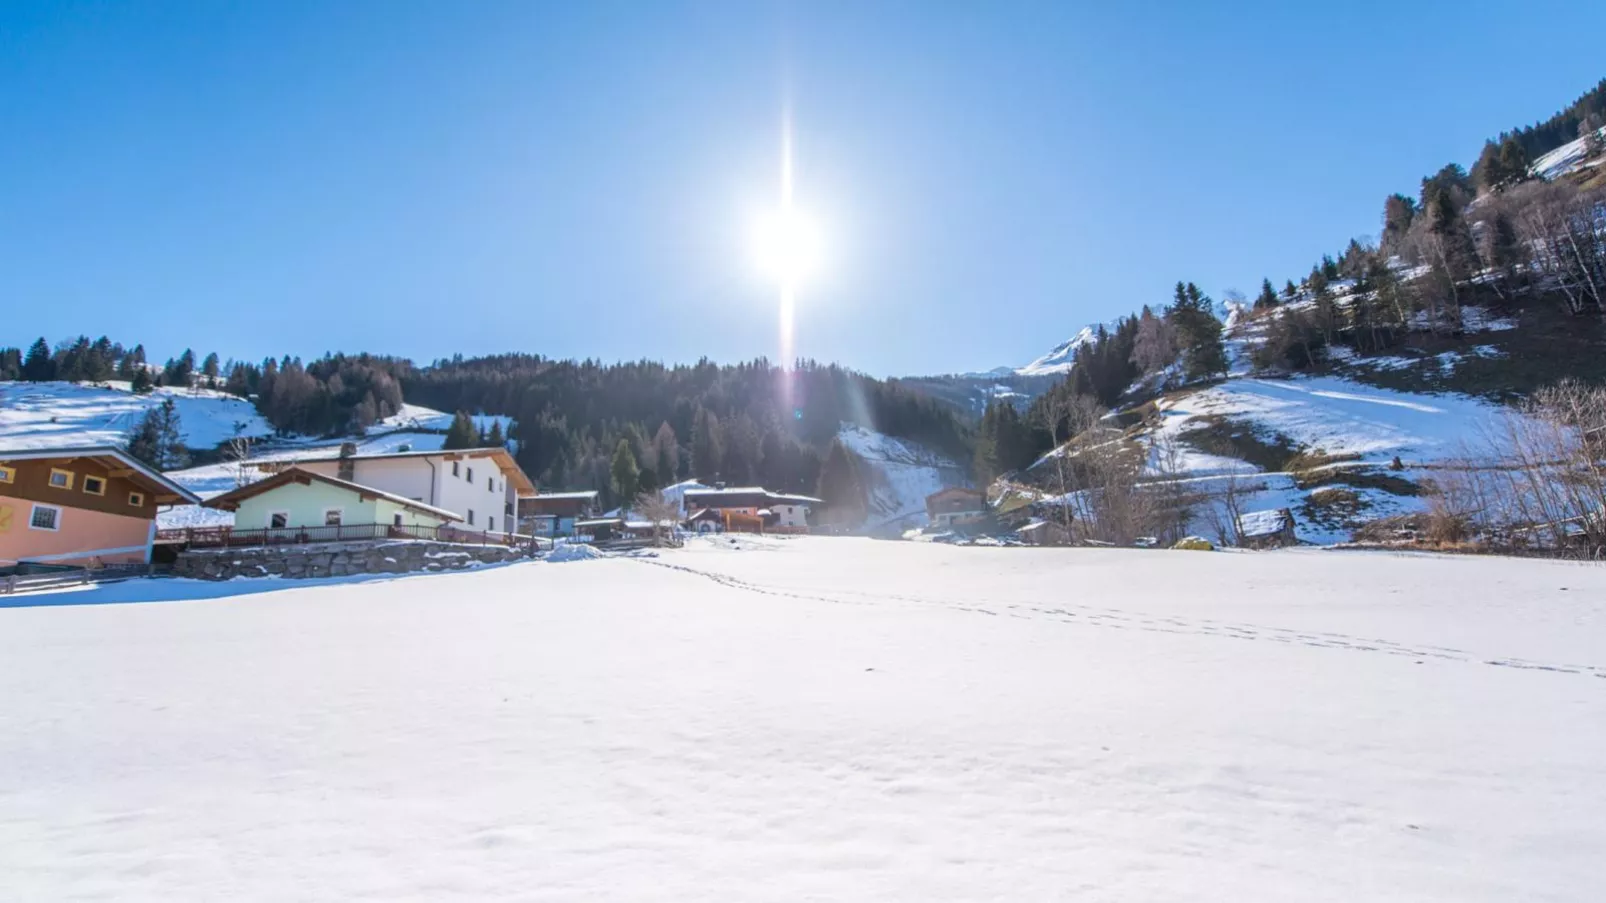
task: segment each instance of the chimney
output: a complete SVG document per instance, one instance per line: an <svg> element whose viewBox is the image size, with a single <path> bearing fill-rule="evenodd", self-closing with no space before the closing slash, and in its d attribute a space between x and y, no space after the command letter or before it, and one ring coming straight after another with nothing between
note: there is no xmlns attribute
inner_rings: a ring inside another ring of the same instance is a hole
<svg viewBox="0 0 1606 903"><path fill-rule="evenodd" d="M340 445L337 477L349 482L354 481L355 463L353 459L357 451L356 443L347 441Z"/></svg>

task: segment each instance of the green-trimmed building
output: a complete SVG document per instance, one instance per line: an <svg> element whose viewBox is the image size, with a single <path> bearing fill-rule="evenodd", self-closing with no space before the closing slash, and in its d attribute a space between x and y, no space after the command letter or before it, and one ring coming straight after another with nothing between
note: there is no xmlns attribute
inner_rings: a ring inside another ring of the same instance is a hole
<svg viewBox="0 0 1606 903"><path fill-rule="evenodd" d="M206 501L204 506L235 512L235 531L262 530L285 531L287 536L311 528L371 525L394 527L438 528L461 520L455 513L414 500L344 480L295 467L291 467L266 479L241 487Z"/></svg>

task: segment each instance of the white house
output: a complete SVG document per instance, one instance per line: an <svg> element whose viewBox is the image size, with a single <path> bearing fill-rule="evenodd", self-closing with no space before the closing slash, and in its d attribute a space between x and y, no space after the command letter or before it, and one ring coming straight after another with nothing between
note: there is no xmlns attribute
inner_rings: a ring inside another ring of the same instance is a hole
<svg viewBox="0 0 1606 903"><path fill-rule="evenodd" d="M456 514L461 520L456 526L469 531L516 533L517 499L535 495L535 487L504 448L478 448L472 449L355 454L258 464L259 469L275 473L290 466L365 486Z"/></svg>

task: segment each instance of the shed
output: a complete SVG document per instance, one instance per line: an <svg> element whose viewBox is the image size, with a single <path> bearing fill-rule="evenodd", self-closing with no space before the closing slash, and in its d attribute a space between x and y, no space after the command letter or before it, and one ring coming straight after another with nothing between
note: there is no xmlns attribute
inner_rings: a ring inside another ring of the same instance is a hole
<svg viewBox="0 0 1606 903"><path fill-rule="evenodd" d="M1239 516L1237 526L1240 547L1261 549L1286 547L1297 544L1294 517L1290 509L1282 508L1245 513Z"/></svg>

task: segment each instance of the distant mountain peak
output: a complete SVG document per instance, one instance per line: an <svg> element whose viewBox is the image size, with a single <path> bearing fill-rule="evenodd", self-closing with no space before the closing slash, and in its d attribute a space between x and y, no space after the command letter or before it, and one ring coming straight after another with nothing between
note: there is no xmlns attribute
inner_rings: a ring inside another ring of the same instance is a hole
<svg viewBox="0 0 1606 903"><path fill-rule="evenodd" d="M1023 367L1014 370L1019 376L1038 376L1068 373L1072 367L1077 350L1094 341L1102 324L1092 324L1084 327L1069 339L1054 348L1049 352Z"/></svg>

